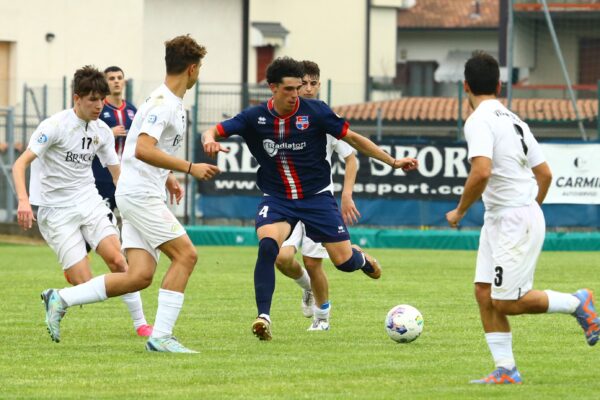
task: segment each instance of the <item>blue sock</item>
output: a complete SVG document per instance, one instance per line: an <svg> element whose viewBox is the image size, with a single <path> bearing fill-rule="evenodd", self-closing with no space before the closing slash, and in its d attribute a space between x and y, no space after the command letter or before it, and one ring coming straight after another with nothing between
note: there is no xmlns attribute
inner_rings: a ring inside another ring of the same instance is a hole
<svg viewBox="0 0 600 400"><path fill-rule="evenodd" d="M273 295L275 288L275 270L274 266L276 258L279 252L279 247L274 239L270 238L263 238L259 243L258 254L254 272L255 297L258 310L258 315L263 314L269 315Z"/></svg>
<svg viewBox="0 0 600 400"><path fill-rule="evenodd" d="M347 261L340 265L336 265L337 269L344 272L352 272L364 268L366 271L369 267L372 270L371 266L361 252L353 248L352 251L352 256ZM367 272L372 272L371 270Z"/></svg>

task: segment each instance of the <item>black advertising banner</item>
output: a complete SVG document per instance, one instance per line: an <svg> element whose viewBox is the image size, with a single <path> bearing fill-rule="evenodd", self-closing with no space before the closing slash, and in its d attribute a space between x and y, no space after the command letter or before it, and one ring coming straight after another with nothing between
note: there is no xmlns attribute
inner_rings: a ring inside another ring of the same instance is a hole
<svg viewBox="0 0 600 400"><path fill-rule="evenodd" d="M418 199L445 200L456 200L461 196L469 168L466 144L399 144L389 140L384 140L379 143L380 147L397 158L412 157L419 159L419 170L406 173L401 170L394 170L389 166L358 153L359 168L353 192L355 198ZM216 163L222 173L209 182L198 182L199 192L205 195L235 195L260 196L261 192L256 188L255 181L258 166L244 142L239 139L220 142L230 149L230 153L220 153ZM334 152L332 165L333 179L336 193L341 191L344 178L344 162ZM203 154L199 154L198 161L215 163L213 159L209 161Z"/></svg>

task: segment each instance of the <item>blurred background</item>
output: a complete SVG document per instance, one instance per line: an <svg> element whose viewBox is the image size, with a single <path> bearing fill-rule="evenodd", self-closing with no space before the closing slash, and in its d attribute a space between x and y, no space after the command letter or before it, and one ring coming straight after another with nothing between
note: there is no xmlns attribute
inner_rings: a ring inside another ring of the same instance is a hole
<svg viewBox="0 0 600 400"><path fill-rule="evenodd" d="M271 97L265 82L265 68L275 57L286 56L318 62L321 70L321 99L349 121L352 129L371 138L396 157L415 156L422 162L418 172L407 176L380 163L362 157L354 195L363 227L391 227L444 228L446 212L458 202L469 167L462 128L471 111L462 89L464 63L475 50L486 50L501 63L502 101L527 122L542 145L555 177L544 209L550 230L600 230L600 152L598 106L600 94L600 1L444 0L111 0L95 3L68 0L0 0L0 221L14 223L17 208L9 172L14 159L26 148L30 135L43 119L72 105L71 78L76 69L89 63L101 69L114 64L123 68L127 82L126 98L137 106L164 78L164 41L188 33L207 48L199 82L184 98L189 118L188 137L180 157L203 161L199 137L203 130ZM180 175L188 190L185 200L175 211L186 225L251 226L260 194L254 185L256 165L244 144L234 139L226 142L233 150L216 161L223 172L215 181L199 184ZM468 213L463 226L477 228L482 224L483 207L480 202ZM338 159L333 162L334 180L341 189L344 164Z"/></svg>

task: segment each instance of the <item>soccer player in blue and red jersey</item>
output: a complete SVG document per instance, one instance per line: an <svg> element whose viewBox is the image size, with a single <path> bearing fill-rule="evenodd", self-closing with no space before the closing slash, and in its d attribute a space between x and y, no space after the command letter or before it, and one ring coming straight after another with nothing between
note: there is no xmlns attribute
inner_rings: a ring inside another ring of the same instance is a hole
<svg viewBox="0 0 600 400"><path fill-rule="evenodd" d="M127 133L131 125L137 111L136 107L126 101L123 97L125 83L124 72L119 66L110 66L104 70L104 74L108 83L110 93L104 100L103 108L99 118L107 124L112 130L115 141L115 147L119 160L121 160ZM101 196L107 203L112 211L116 208L115 197L115 186L111 176L107 169L103 167L97 158L95 158L92 165L96 186Z"/></svg>
<svg viewBox="0 0 600 400"><path fill-rule="evenodd" d="M333 264L341 271L352 272L360 269L371 278L378 279L382 273L378 262L349 241L350 236L331 190L331 176L330 165L326 159L327 134L343 140L365 155L379 160L395 168L401 168L407 171L418 168L418 160L411 158L395 159L368 139L350 130L347 121L335 114L323 101L301 98L299 94L304 74L303 64L293 59L285 57L274 60L267 69L267 78L273 97L266 103L246 109L236 116L206 130L202 136L204 151L213 158L221 151L228 152L227 148L220 145L217 141L235 134L242 136L260 166L257 173L257 185L265 195L258 207L255 222L259 245L254 275L255 294L258 311L258 316L252 325L252 331L261 340L272 339L270 309L275 286L275 274L274 265L282 242L288 237L298 221L305 223L306 235L314 241L323 243Z"/></svg>

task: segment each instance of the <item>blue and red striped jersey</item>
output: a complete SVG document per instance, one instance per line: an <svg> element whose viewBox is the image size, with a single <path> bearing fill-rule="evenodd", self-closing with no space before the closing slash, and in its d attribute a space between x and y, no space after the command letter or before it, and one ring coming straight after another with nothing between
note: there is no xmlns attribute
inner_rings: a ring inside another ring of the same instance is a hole
<svg viewBox="0 0 600 400"><path fill-rule="evenodd" d="M217 125L217 129L222 138L237 134L242 137L259 165L257 173L257 185L262 192L277 197L291 199L299 199L319 193L331 183L330 165L326 158L327 133L339 139L346 135L349 125L345 120L333 112L323 101L310 99L299 98L293 111L286 115L278 115L273 106L273 98L263 104L246 109L236 116Z"/></svg>
<svg viewBox="0 0 600 400"><path fill-rule="evenodd" d="M99 118L112 128L118 125L123 125L127 131L130 127L137 111L136 107L124 100L120 107L116 107L112 105L105 99L103 108ZM100 164L100 162L96 159L93 163L92 167L96 181L103 182L112 182L112 177L109 171ZM115 149L120 160L122 156L126 138L124 135L119 137L115 137Z"/></svg>

